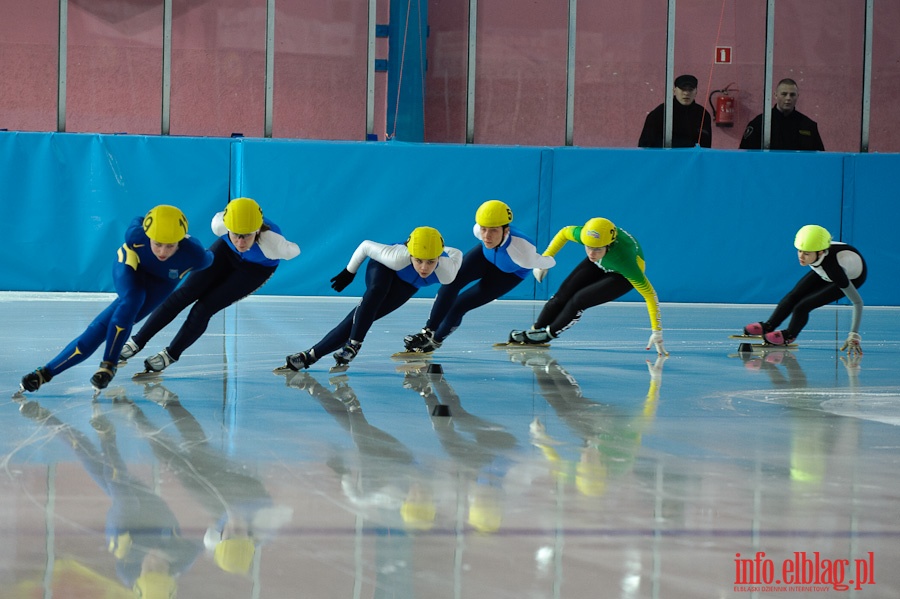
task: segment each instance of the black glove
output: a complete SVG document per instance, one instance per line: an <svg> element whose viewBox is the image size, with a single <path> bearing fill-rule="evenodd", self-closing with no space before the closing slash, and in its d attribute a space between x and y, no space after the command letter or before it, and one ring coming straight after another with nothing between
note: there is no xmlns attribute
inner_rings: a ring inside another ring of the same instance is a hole
<svg viewBox="0 0 900 599"><path fill-rule="evenodd" d="M338 292L342 291L353 281L355 274L348 271L349 270L344 269L336 276L330 279L332 288Z"/></svg>

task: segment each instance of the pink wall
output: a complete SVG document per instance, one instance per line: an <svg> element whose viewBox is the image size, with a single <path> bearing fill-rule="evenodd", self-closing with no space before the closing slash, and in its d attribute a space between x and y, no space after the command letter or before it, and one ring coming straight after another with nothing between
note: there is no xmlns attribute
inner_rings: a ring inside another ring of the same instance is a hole
<svg viewBox="0 0 900 599"><path fill-rule="evenodd" d="M481 144L560 145L565 144L567 3L553 0L479 2L474 142ZM365 139L367 3L338 0L280 0L276 5L273 137L354 140ZM196 0L173 3L170 134L195 136L264 135L266 0ZM157 0L69 0L66 131L159 134L162 126L162 3ZM574 144L591 147L635 147L645 114L670 95L665 87L666 15L663 0L578 2L574 124ZM864 2L817 0L814 11L807 0L780 0L776 3L773 78L792 77L800 84L799 110L818 121L827 150L855 152L860 148ZM713 148L737 148L745 123L772 103L763 97L765 0L677 0L675 74L690 72L700 79L698 99L705 104L710 91L732 83L738 88L735 127L714 129ZM56 131L57 0L0 0L0 128L36 131ZM465 143L468 0L430 0L425 109L426 142ZM900 20L900 3L876 0L871 110L870 151L900 152L900 102L900 40L894 31ZM384 139L386 75L376 74L375 131ZM732 64L714 64L714 47L732 47ZM389 1L378 0L378 23L387 23ZM377 40L376 58L387 58L387 41Z"/></svg>

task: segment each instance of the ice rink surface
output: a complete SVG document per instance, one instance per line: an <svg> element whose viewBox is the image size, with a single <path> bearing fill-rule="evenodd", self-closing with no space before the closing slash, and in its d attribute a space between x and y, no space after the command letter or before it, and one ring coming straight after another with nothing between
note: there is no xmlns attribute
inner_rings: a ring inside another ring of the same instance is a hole
<svg viewBox="0 0 900 599"><path fill-rule="evenodd" d="M795 350L737 354L740 341L727 338L748 322L765 319L772 306L662 305L668 360L646 350L648 319L644 303L619 302L592 309L548 350L494 349L512 328L529 327L541 303L499 301L472 312L430 361L434 367L391 360L405 336L422 328L432 301L416 299L376 324L345 375L329 374L330 357L302 373L275 375L286 354L307 349L354 307L354 298L251 297L215 317L205 335L159 378L134 381L144 358L166 347L180 318L119 371L110 388L95 398L88 382L100 361L99 353L23 398L13 396L22 375L54 357L110 301L111 295L0 294L0 381L4 388L0 426L0 597L129 597L137 559L155 546L176 564L179 598L476 598L639 597L672 599L770 596L900 597L900 309L867 307L861 324L863 359L849 364L838 352L849 325L849 307L829 307L815 311Z"/></svg>

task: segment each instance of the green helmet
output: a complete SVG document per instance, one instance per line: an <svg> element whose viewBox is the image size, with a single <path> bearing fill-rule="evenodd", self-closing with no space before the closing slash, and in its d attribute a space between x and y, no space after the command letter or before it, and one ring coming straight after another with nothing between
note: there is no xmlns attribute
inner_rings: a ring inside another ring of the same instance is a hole
<svg viewBox="0 0 900 599"><path fill-rule="evenodd" d="M816 252L825 250L830 247L832 240L831 234L824 228L818 225L805 225L796 233L794 245L796 249L806 252Z"/></svg>
<svg viewBox="0 0 900 599"><path fill-rule="evenodd" d="M187 235L188 221L180 209L169 205L158 205L150 210L143 219L143 228L148 238L160 244L171 244L178 243Z"/></svg>
<svg viewBox="0 0 900 599"><path fill-rule="evenodd" d="M475 221L479 226L489 228L499 227L507 225L512 221L513 215L509 206L500 200L489 200L481 205L476 212Z"/></svg>
<svg viewBox="0 0 900 599"><path fill-rule="evenodd" d="M242 197L231 200L226 207L224 213L224 224L229 231L238 235L244 235L258 231L263 223L263 214L261 209L257 202L249 198Z"/></svg>

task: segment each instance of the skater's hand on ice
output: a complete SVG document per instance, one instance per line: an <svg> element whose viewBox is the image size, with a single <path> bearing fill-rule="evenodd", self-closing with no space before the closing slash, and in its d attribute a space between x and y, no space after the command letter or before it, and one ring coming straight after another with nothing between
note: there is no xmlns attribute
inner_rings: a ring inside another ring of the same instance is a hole
<svg viewBox="0 0 900 599"><path fill-rule="evenodd" d="M534 268L532 272L535 279L540 283L545 277L549 269Z"/></svg>
<svg viewBox="0 0 900 599"><path fill-rule="evenodd" d="M342 291L353 281L355 274L350 272L346 269L344 269L336 276L330 279L332 288L338 292Z"/></svg>
<svg viewBox="0 0 900 599"><path fill-rule="evenodd" d="M862 356L863 353L860 346L861 336L855 332L850 332L846 340L840 349L840 351L847 351L849 357Z"/></svg>
<svg viewBox="0 0 900 599"><path fill-rule="evenodd" d="M658 355L663 356L667 356L669 355L664 346L663 338L663 334L661 330L654 330L651 335L646 348L648 350L654 346L657 351Z"/></svg>

